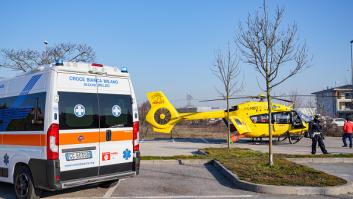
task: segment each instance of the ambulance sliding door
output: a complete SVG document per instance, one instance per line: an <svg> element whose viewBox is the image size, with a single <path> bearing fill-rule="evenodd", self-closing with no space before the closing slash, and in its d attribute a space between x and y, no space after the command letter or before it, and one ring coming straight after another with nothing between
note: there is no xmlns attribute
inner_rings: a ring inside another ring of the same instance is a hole
<svg viewBox="0 0 353 199"><path fill-rule="evenodd" d="M103 175L111 173L123 172L132 170L133 154L133 135L132 128L133 124L132 107L132 101L130 88L128 79L124 79L111 77L102 77L100 81L103 83L98 85L98 95L100 118L100 141L101 139L100 148L101 154L99 175Z"/></svg>

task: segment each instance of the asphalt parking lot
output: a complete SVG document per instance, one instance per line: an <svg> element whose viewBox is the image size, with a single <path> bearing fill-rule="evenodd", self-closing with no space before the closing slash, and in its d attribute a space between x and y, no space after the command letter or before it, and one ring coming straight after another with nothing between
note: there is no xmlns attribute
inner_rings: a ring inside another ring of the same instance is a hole
<svg viewBox="0 0 353 199"><path fill-rule="evenodd" d="M165 161L158 163L143 162L141 172L139 176L120 181L118 185L110 189L100 188L96 186L90 186L77 188L61 191L55 193L45 192L42 196L49 198L65 198L88 197L108 198L111 197L147 197L156 198L160 197L164 198L174 196L174 197L187 196L191 198L203 196L205 197L215 197L219 198L240 197L245 198L254 196L252 193L232 188L233 185L217 172L211 165L199 163L195 164L181 164L177 161ZM4 198L9 198L13 197L12 191L10 186L2 186L0 196Z"/></svg>
<svg viewBox="0 0 353 199"><path fill-rule="evenodd" d="M152 198L174 198L178 199L187 198L294 198L310 198L307 196L291 196L260 194L237 189L221 174L212 166L201 162L171 161L142 161L140 176L121 180L118 185L109 189L101 188L96 185L92 185L76 188L55 192L44 192L42 197L47 198ZM141 151L144 156L151 155L161 156L186 155L197 153L199 148L214 147L226 147L224 140L198 139L177 139L173 140L163 139L144 141L141 144ZM326 172L337 175L348 180L353 181L353 164L336 163L338 164L307 164L307 165ZM274 145L274 151L281 153L285 153L306 154L310 153L310 140L305 139L300 142L293 145L286 143ZM326 138L326 144L330 153L353 153L352 149L340 147L341 141L339 138ZM267 150L267 143L250 142L244 140L231 146L234 147L250 148L256 150L263 151ZM12 185L0 183L0 198L15 198L12 189ZM353 198L353 194L335 197L323 196L310 196L311 199L322 198Z"/></svg>
<svg viewBox="0 0 353 199"><path fill-rule="evenodd" d="M132 178L121 180L117 186L108 189L100 188L94 185L76 188L55 192L43 192L43 198L120 198L137 198L163 199L168 198L172 199L195 198L283 198L289 198L293 199L300 198L310 198L307 196L294 196L276 195L260 194L237 189L222 175L212 166L201 162L193 163L185 163L177 161L161 161L157 162L143 162L140 175ZM7 199L14 198L11 185L0 183L0 198L5 198ZM346 195L337 197L319 196L310 196L311 199L332 198L353 198L353 196Z"/></svg>

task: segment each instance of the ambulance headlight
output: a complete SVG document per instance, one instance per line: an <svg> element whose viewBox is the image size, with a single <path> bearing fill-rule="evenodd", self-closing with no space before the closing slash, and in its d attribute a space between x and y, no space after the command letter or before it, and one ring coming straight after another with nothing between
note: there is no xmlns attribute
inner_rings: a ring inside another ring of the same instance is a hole
<svg viewBox="0 0 353 199"><path fill-rule="evenodd" d="M128 73L128 68L126 67L122 67L121 70L122 73Z"/></svg>

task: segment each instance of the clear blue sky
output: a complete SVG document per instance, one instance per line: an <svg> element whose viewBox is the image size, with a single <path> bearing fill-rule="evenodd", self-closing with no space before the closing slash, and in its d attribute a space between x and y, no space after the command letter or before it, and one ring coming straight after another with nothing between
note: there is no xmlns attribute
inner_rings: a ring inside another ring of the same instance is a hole
<svg viewBox="0 0 353 199"><path fill-rule="evenodd" d="M165 1L161 0L139 1L0 1L0 48L24 48L43 49L43 41L48 39L49 45L63 42L86 43L95 49L97 57L97 62L117 66L127 66L131 74L139 102L145 101L146 91L163 90L173 102L180 106L185 104L186 93L190 93L195 98L213 98L218 96L214 88L220 86L219 80L211 73L210 68L214 62L214 55L216 50L225 48L228 41L232 43L238 24L246 19L248 13L252 13L261 6L262 0L245 0L241 1L229 0L183 0ZM284 93L294 90L307 94L331 86L344 84L351 81L350 56L350 42L353 38L353 1L347 0L336 1L332 0L298 0L294 1L286 0L271 1L267 3L272 12L275 5L286 7L285 23L295 21L299 27L299 37L306 42L313 56L312 67L304 71L276 89L275 93ZM238 94L257 94L261 92L256 81L257 74L252 67L241 63L243 80L245 84L243 92ZM9 76L15 73L2 70L1 76ZM200 104L204 106L215 104Z"/></svg>

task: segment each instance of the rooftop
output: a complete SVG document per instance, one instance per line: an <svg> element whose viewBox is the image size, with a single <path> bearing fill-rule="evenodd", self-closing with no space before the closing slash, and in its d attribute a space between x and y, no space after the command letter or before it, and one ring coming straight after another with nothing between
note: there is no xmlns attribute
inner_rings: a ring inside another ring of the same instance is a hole
<svg viewBox="0 0 353 199"><path fill-rule="evenodd" d="M352 85L348 84L346 85L345 85L337 87L327 88L327 89L311 93L314 94L320 94L329 92L338 91L351 91L352 89Z"/></svg>

